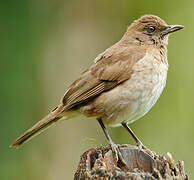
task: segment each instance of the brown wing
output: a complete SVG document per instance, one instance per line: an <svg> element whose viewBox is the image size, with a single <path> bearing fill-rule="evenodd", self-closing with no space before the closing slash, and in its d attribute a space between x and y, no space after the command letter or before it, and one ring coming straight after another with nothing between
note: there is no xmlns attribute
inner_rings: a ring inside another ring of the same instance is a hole
<svg viewBox="0 0 194 180"><path fill-rule="evenodd" d="M95 60L95 64L93 65L81 75L79 79L78 79L71 85L69 89L64 96L63 101L64 106L64 110L67 110L77 105L90 100L91 99L104 92L113 88L119 84L130 78L132 71L132 65L140 59L145 55L145 50L143 49L132 46L130 47L120 46L116 45L108 49Z"/></svg>

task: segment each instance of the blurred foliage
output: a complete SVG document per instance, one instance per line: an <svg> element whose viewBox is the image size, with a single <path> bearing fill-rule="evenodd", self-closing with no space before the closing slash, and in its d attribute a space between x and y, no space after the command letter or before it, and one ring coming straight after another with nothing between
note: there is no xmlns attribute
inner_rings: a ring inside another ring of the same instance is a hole
<svg viewBox="0 0 194 180"><path fill-rule="evenodd" d="M71 82L77 78L81 72L91 65L94 58L105 49L120 39L129 24L135 19L145 14L156 14L170 24L181 24L186 27L183 31L173 34L170 38L168 49L170 66L169 71L167 85L160 99L154 107L145 117L131 125L133 129L146 146L159 153L165 154L169 151L173 154L174 158L184 160L187 173L194 179L193 167L194 168L193 144L194 135L193 131L194 119L193 109L194 105L194 73L193 69L194 65L193 41L194 15L193 8L194 2L190 0L186 1L168 0L159 1L151 0L143 1L121 0L86 0L82 1L76 0L67 1L61 0L6 1L0 0L1 34L1 65L0 78L1 86L0 90L1 100L0 106L1 118L0 135L1 139L0 152L0 179L13 180L34 180L72 179L78 163L80 154L90 147L107 143L102 131L94 119L79 118L60 123L54 128L50 129L18 150L9 148L9 144L19 135L45 115L57 104ZM135 143L123 128L109 128L110 132L116 143Z"/></svg>

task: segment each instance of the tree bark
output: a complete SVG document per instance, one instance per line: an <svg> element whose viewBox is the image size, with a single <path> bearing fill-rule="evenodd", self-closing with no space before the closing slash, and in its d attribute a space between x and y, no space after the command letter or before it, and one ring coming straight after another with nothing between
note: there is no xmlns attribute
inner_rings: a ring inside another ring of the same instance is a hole
<svg viewBox="0 0 194 180"><path fill-rule="evenodd" d="M76 172L74 176L74 180L117 180L160 180L188 180L188 178L184 171L184 162L182 161L175 162L169 152L166 157L154 153L153 152L151 156L147 151L143 149L139 150L136 146L128 145L118 145L118 146L125 161L126 161L127 167L122 165L119 161L116 163L113 158L112 151L110 147L105 147L93 148L88 150L81 156L79 164Z"/></svg>

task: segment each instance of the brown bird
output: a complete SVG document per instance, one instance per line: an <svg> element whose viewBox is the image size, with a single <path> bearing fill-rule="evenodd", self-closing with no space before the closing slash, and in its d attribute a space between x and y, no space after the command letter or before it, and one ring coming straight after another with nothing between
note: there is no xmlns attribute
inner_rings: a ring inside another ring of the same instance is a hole
<svg viewBox="0 0 194 180"><path fill-rule="evenodd" d="M152 15L144 15L130 25L121 40L103 52L94 60L94 64L88 69L82 73L80 77L75 81L73 83L66 92L61 102L53 111L18 138L11 146L19 146L25 142L60 120L65 119L69 119L82 114L88 117L95 117L98 121L104 132L108 141L111 146L116 157L122 160L122 157L117 146L112 140L107 131L104 125L105 124L112 126L124 126L134 138L136 142L140 147L144 147L141 141L140 141L129 127L128 124L131 123L145 115L153 106L156 102L164 89L166 82L168 67L167 54L168 34L184 28L180 25L167 25L163 20L156 16Z"/></svg>

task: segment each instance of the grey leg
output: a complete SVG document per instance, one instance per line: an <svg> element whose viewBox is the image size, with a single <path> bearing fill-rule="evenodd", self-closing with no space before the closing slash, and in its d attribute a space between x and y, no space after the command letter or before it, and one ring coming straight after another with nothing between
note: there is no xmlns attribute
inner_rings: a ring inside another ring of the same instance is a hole
<svg viewBox="0 0 194 180"><path fill-rule="evenodd" d="M137 145L139 150L144 149L150 156L154 157L154 153L149 149L145 146L143 144L131 129L128 125L127 123L122 123L123 127L128 131L136 142Z"/></svg>
<svg viewBox="0 0 194 180"><path fill-rule="evenodd" d="M143 144L135 134L128 125L127 123L122 123L123 127L129 132L136 142L138 146L143 146Z"/></svg>
<svg viewBox="0 0 194 180"><path fill-rule="evenodd" d="M101 118L97 118L98 121L108 141L110 146L111 146L111 147L113 154L113 158L115 159L116 163L120 160L123 165L127 167L127 165L124 159L123 158L121 153L118 147L112 140L105 126L104 127L104 123L103 123Z"/></svg>

